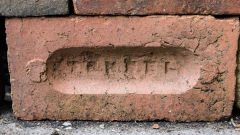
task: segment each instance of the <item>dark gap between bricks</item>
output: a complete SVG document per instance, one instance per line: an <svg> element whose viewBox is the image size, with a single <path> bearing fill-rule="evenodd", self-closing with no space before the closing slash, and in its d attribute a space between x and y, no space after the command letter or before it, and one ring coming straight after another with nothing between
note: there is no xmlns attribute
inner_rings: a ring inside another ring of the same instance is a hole
<svg viewBox="0 0 240 135"><path fill-rule="evenodd" d="M6 38L5 19L4 17L0 17L0 66L1 64L3 68L2 70L2 74L3 78L1 78L3 83L3 88L0 88L0 92L1 92L3 96L0 97L0 106L4 106L10 109L11 107L11 92L10 81L10 77L8 68L7 53L8 48L7 47ZM4 111L3 109L2 111ZM0 113L1 115L1 111Z"/></svg>
<svg viewBox="0 0 240 135"><path fill-rule="evenodd" d="M238 84L238 74L240 73L239 69L238 65L239 66L240 59L239 55L240 57L240 36L239 34L238 45L237 58L237 62L236 77L236 86L235 99L235 103L233 108L233 112L232 113L233 117L239 118L240 120L240 108L238 108L236 104L237 100L239 100L240 99L240 95L238 95L237 91L240 87ZM240 22L240 17L239 20Z"/></svg>

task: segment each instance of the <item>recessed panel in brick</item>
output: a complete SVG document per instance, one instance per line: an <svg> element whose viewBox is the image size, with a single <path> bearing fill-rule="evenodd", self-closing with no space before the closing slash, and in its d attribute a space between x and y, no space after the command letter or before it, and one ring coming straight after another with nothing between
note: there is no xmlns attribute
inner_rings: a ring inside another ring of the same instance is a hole
<svg viewBox="0 0 240 135"><path fill-rule="evenodd" d="M6 19L9 64L11 79L13 106L14 113L18 118L26 120L39 120L43 119L60 120L97 120L110 121L117 120L121 121L142 120L195 121L212 121L231 116L234 99L235 83L236 54L239 34L239 22L238 18L217 19L210 16L150 16L148 17L84 17L40 18Z"/></svg>
<svg viewBox="0 0 240 135"><path fill-rule="evenodd" d="M68 0L1 0L0 3L0 16L34 16L53 15L63 15L68 14L69 11Z"/></svg>
<svg viewBox="0 0 240 135"><path fill-rule="evenodd" d="M117 14L124 15L140 15L161 14L202 14L207 15L205 14L218 15L235 15L240 14L240 1L238 0L73 0L75 11L77 14L84 15L113 15Z"/></svg>

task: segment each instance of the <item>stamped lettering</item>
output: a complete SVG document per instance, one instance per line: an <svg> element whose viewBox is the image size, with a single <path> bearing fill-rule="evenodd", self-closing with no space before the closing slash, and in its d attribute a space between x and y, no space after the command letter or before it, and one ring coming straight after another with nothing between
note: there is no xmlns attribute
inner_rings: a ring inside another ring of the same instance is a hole
<svg viewBox="0 0 240 135"><path fill-rule="evenodd" d="M57 51L47 60L47 72L48 78L55 89L61 92L71 94L92 94L90 93L103 94L106 92L112 94L119 94L134 93L145 94L154 93L158 94L171 93L179 93L184 92L193 87L198 80L200 71L200 62L190 51L180 48L162 48L158 47L156 48L75 48Z"/></svg>

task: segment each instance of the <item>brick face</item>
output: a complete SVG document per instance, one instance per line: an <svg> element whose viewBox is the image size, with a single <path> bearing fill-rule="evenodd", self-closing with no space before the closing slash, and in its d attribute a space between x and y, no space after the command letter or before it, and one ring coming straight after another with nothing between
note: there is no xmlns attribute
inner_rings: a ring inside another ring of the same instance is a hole
<svg viewBox="0 0 240 135"><path fill-rule="evenodd" d="M1 0L0 3L0 16L35 16L54 15L64 15L69 13L68 0Z"/></svg>
<svg viewBox="0 0 240 135"><path fill-rule="evenodd" d="M240 1L238 0L73 0L74 5L76 13L82 15L112 15L116 14L125 15L141 15L162 14L196 14L201 15L199 14L206 15L239 15L240 13Z"/></svg>
<svg viewBox="0 0 240 135"><path fill-rule="evenodd" d="M13 109L16 117L26 120L39 120L43 119L60 120L98 120L109 121L118 120L122 121L139 120L163 120L188 122L193 121L212 121L231 116L234 99L235 83L236 54L239 34L239 18L216 19L210 16L150 16L148 17L88 17L36 18L11 18L6 20L7 41L9 50L8 55L12 89Z"/></svg>

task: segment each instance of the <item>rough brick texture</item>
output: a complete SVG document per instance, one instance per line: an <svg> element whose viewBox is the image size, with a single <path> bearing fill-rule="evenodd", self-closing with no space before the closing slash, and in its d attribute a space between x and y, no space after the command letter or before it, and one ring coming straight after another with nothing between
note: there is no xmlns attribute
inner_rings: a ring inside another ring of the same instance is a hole
<svg viewBox="0 0 240 135"><path fill-rule="evenodd" d="M0 16L34 16L53 15L63 15L68 14L69 10L68 5L68 0L0 0Z"/></svg>
<svg viewBox="0 0 240 135"><path fill-rule="evenodd" d="M239 15L240 13L240 1L238 0L73 0L75 11L77 14L88 15L111 14L132 15L139 15L160 14L198 14L225 15Z"/></svg>
<svg viewBox="0 0 240 135"><path fill-rule="evenodd" d="M7 19L6 24L9 64L11 79L13 107L14 113L18 118L26 120L39 120L43 119L60 120L98 120L109 121L118 120L122 121L139 120L149 120L188 121L213 121L228 117L231 115L234 98L236 78L235 76L237 47L239 34L239 22L238 18L217 19L210 16L151 16L147 17L76 17L54 18L41 18Z"/></svg>

